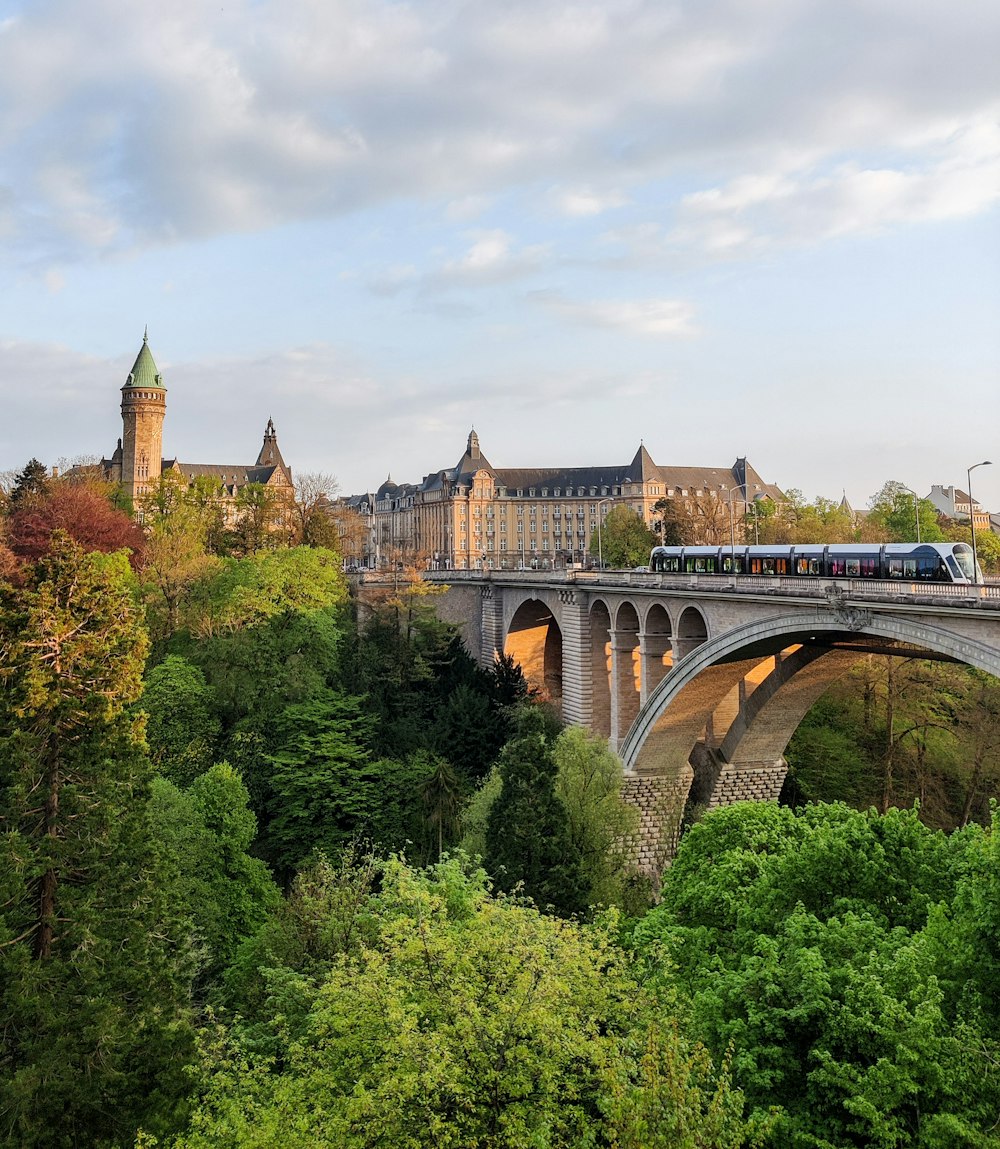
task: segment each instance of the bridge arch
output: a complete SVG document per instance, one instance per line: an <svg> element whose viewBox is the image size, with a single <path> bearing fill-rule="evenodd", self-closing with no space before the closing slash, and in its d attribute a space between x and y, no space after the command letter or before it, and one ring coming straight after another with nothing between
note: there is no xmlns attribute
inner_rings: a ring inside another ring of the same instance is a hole
<svg viewBox="0 0 1000 1149"><path fill-rule="evenodd" d="M681 611L677 625L677 645L679 658L683 658L707 641L709 632L705 616L697 606L688 605Z"/></svg>
<svg viewBox="0 0 1000 1149"><path fill-rule="evenodd" d="M541 598L527 598L517 607L507 626L504 641L504 653L513 657L520 665L529 684L542 689L553 702L558 703L562 700L563 661L562 634L559 624L550 606Z"/></svg>
<svg viewBox="0 0 1000 1149"><path fill-rule="evenodd" d="M749 675L756 674L761 697L743 706L719 744L720 758L735 765L770 762L772 771L784 770L776 764L802 716L834 679L843 673L862 652L831 648L831 642L853 640L864 634L880 641L886 653L892 653L893 644L925 650L1000 676L1000 651L985 643L922 621L918 624L900 616L859 612L846 616L820 611L767 618L740 626L705 641L687 653L649 696L619 749L628 774L656 773L681 781L692 774L689 759L720 705Z"/></svg>

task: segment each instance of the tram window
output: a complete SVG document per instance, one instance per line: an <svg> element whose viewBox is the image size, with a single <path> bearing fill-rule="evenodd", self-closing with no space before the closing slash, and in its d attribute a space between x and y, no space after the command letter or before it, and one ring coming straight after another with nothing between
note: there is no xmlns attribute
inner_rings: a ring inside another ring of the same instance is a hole
<svg viewBox="0 0 1000 1149"><path fill-rule="evenodd" d="M780 557L775 560L775 572L780 575L788 575L788 559Z"/></svg>
<svg viewBox="0 0 1000 1149"><path fill-rule="evenodd" d="M846 561L846 568L845 572L847 577L859 577L861 573L860 564L860 560L855 558L848 558Z"/></svg>
<svg viewBox="0 0 1000 1149"><path fill-rule="evenodd" d="M861 559L861 569L862 577L871 578L877 577L878 573L878 560L874 557Z"/></svg>
<svg viewBox="0 0 1000 1149"><path fill-rule="evenodd" d="M903 564L901 559L897 558L890 558L888 564L888 576L891 578L903 578Z"/></svg>
<svg viewBox="0 0 1000 1149"><path fill-rule="evenodd" d="M798 557L796 560L796 575L807 575L811 573L810 568L810 560L803 557Z"/></svg>
<svg viewBox="0 0 1000 1149"><path fill-rule="evenodd" d="M841 558L832 558L830 561L831 575L835 577L842 577L846 572L846 567L845 560Z"/></svg>
<svg viewBox="0 0 1000 1149"><path fill-rule="evenodd" d="M775 575L775 558L767 556L762 559L762 572L766 575Z"/></svg>

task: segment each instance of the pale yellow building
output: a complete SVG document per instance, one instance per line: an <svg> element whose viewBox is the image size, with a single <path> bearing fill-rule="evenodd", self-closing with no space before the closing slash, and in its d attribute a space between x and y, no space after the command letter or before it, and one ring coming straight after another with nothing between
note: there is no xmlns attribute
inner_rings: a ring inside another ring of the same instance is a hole
<svg viewBox="0 0 1000 1149"><path fill-rule="evenodd" d="M780 489L764 482L744 457L729 468L658 466L642 444L629 464L567 468L495 468L483 454L474 429L457 465L428 474L420 484L397 485L388 479L376 492L343 500L369 521L369 566L386 566L404 560L437 568L482 569L549 568L591 563L590 541L613 506L628 505L653 526L660 518L655 504L666 498L715 507L740 519L746 506L759 498L781 499Z"/></svg>

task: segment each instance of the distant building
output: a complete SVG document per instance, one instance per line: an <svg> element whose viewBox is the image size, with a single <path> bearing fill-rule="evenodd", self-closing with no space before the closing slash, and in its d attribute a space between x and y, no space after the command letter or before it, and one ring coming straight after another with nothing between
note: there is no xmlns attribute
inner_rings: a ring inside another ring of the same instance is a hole
<svg viewBox="0 0 1000 1149"><path fill-rule="evenodd" d="M395 484L390 477L373 493L350 496L340 502L366 518L369 527L368 566L386 565L404 559L439 568L484 568L553 567L590 562L590 540L613 506L630 506L650 525L661 517L655 506L662 499L713 501L739 517L758 498L783 499L780 489L765 482L743 457L728 468L658 466L641 443L631 463L571 468L495 468L483 454L474 429L456 466L429 473L420 484Z"/></svg>
<svg viewBox="0 0 1000 1149"><path fill-rule="evenodd" d="M934 484L926 497L940 513L957 520L966 520L972 517L975 531L986 531L991 529L991 515L985 511L976 500L971 499L969 494L954 486L945 486Z"/></svg>
<svg viewBox="0 0 1000 1149"><path fill-rule="evenodd" d="M139 504L143 495L155 489L161 474L175 472L190 480L205 476L217 482L219 495L226 505L226 519L231 522L235 516L235 500L240 491L249 484L259 484L290 504L294 494L292 474L281 455L273 422L268 420L261 449L254 463L222 464L187 463L174 458L163 458L162 431L166 410L166 389L148 344L148 333L144 333L142 344L132 369L121 389L121 406L123 433L111 458L100 461L104 476L111 481L120 482L133 503Z"/></svg>

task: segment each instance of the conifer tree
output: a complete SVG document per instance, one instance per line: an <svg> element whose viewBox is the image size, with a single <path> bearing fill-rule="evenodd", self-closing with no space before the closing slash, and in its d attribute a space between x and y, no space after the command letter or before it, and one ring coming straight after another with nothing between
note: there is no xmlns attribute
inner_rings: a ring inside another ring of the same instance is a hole
<svg viewBox="0 0 1000 1149"><path fill-rule="evenodd" d="M557 766L554 758L551 732L546 729L546 715L538 708L526 708L520 717L521 733L505 746L499 760L502 788L490 811L487 827L485 864L500 890L509 891L519 887L541 907L551 906L557 913L568 915L586 909L586 884L581 868L579 852L571 839L567 810L556 793Z"/></svg>
<svg viewBox="0 0 1000 1149"><path fill-rule="evenodd" d="M48 472L45 465L33 457L15 477L14 485L10 493L10 502L12 506L17 506L32 496L44 494L48 488Z"/></svg>
<svg viewBox="0 0 1000 1149"><path fill-rule="evenodd" d="M185 950L168 915L169 884L157 868L146 804L149 767L138 728L127 707L138 697L147 641L136 610L127 556L82 552L66 535L57 535L49 554L31 569L23 587L0 590L0 1145L36 1146L91 1145L130 1136L141 1119L155 1126L179 1091L179 1071L189 1052Z"/></svg>

